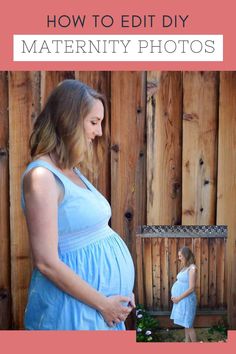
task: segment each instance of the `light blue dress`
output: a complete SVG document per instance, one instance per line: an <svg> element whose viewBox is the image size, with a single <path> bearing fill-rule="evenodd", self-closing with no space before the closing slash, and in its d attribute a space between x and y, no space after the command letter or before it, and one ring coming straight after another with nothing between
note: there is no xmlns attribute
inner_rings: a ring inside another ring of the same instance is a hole
<svg viewBox="0 0 236 354"><path fill-rule="evenodd" d="M184 327L185 328L192 328L196 314L197 300L196 294L197 293L193 292L184 298L177 304L173 304L173 306L170 319L174 320L174 323ZM171 296L175 297L179 296L186 291L189 287L189 273L190 267L196 267L192 265L183 271L180 271L177 276L177 281L173 285L171 291Z"/></svg>
<svg viewBox="0 0 236 354"><path fill-rule="evenodd" d="M42 160L35 160L29 164L23 176L31 169L41 166L51 171L57 180L64 187L64 198L60 204L58 210L58 250L59 258L77 274L94 288L106 296L117 295L132 296L134 282L134 268L132 258L126 245L119 235L109 227L108 222L111 216L111 209L109 203L81 173L77 168L75 171L87 187L87 189L80 187L74 183L50 164ZM31 330L125 330L123 321L111 328L107 325L102 316L98 311L61 290L35 267L32 274L24 320L26 329ZM24 197L22 191L22 207L25 208Z"/></svg>

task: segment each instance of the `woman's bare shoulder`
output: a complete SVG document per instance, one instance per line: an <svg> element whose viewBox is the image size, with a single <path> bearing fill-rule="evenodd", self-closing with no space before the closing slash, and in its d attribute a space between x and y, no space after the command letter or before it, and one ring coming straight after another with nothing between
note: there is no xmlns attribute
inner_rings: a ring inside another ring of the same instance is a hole
<svg viewBox="0 0 236 354"><path fill-rule="evenodd" d="M191 264L189 267L189 271L196 272L197 270L197 266L195 264Z"/></svg>
<svg viewBox="0 0 236 354"><path fill-rule="evenodd" d="M33 192L33 191L37 192L44 191L45 190L50 191L51 188L56 189L56 186L55 179L52 172L46 168L41 166L37 166L28 171L24 177L23 182L24 192Z"/></svg>

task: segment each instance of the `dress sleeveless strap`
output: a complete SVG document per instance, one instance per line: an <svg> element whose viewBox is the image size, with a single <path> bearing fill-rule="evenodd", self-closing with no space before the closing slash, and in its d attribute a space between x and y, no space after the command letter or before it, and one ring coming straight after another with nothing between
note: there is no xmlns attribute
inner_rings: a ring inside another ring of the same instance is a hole
<svg viewBox="0 0 236 354"><path fill-rule="evenodd" d="M83 175L79 169L80 168L75 167L74 170L74 171L77 175L79 177L89 190L94 192L95 193L97 192L98 193L97 189L96 189L90 181Z"/></svg>

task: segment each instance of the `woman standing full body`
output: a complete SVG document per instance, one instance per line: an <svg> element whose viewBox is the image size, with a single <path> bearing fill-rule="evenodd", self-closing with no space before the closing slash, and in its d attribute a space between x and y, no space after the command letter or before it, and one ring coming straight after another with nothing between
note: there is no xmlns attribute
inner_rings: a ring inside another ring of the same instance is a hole
<svg viewBox="0 0 236 354"><path fill-rule="evenodd" d="M32 161L28 166L23 176L22 203L27 223L34 265L28 296L28 301L25 313L25 328L31 330L125 330L124 321L134 306L133 292L134 270L132 259L124 242L108 225L111 214L110 204L83 175L77 167L82 163L101 159L102 150L99 141L102 137L106 104L103 96L91 88L77 80L65 80L56 87L50 96L43 110L35 122L30 142Z"/></svg>
<svg viewBox="0 0 236 354"><path fill-rule="evenodd" d="M184 247L179 250L178 255L180 261L183 267L177 276L177 281L173 285L171 291L173 306L170 318L174 320L174 323L184 327L185 329L185 342L196 342L196 334L193 325L196 314L197 299L195 291L196 281L196 275L197 269L195 263L194 256L191 250L187 247Z"/></svg>

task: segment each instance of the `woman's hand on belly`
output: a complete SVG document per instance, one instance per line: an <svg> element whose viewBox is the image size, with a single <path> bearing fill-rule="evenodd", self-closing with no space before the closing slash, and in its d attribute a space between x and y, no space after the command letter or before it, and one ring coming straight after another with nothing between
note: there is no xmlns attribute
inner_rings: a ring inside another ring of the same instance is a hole
<svg viewBox="0 0 236 354"><path fill-rule="evenodd" d="M121 303L127 302L125 303L129 303L133 300L128 297L119 295L115 295L113 296L107 297L101 308L99 310L103 317L106 323L111 327L118 323L125 321L127 317L132 310L134 306L125 306Z"/></svg>
<svg viewBox="0 0 236 354"><path fill-rule="evenodd" d="M132 293L131 298L131 299L128 304L128 306L132 307L132 309L136 307L135 301L135 297L134 293Z"/></svg>
<svg viewBox="0 0 236 354"><path fill-rule="evenodd" d="M180 297L176 296L177 297L172 296L171 299L173 303L178 304L178 302L182 299Z"/></svg>

